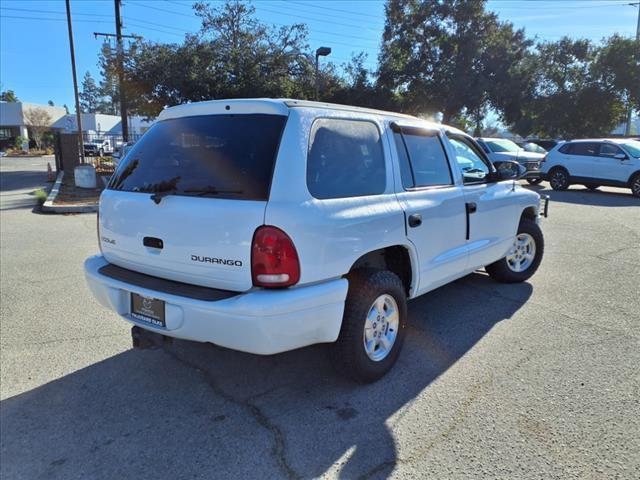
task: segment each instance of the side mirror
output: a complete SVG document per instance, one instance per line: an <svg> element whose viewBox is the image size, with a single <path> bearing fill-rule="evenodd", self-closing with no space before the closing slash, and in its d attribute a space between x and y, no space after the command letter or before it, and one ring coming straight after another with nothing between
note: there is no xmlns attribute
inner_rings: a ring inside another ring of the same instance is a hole
<svg viewBox="0 0 640 480"><path fill-rule="evenodd" d="M526 168L517 162L513 161L497 161L493 163L497 171L496 176L498 181L505 180L516 180L522 178L526 173Z"/></svg>
<svg viewBox="0 0 640 480"><path fill-rule="evenodd" d="M614 155L614 158L619 160L623 160L627 159L627 156L623 153L619 153Z"/></svg>

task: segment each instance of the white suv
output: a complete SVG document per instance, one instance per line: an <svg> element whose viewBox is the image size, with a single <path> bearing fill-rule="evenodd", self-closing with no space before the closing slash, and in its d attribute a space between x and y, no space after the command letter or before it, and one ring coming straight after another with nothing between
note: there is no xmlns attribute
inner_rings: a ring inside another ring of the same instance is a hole
<svg viewBox="0 0 640 480"><path fill-rule="evenodd" d="M374 381L386 373L396 360L406 333L407 301L483 267L496 281L524 282L536 271L543 255L543 238L539 225L540 196L516 184L524 169L509 161L495 169L471 137L455 129L404 115L298 100L218 100L164 109L155 125L137 142L117 170L100 200L98 235L102 254L85 260L87 282L99 302L139 328L169 336L214 344L255 354L273 354L317 343L333 342L332 360L343 373L361 382Z"/></svg>
<svg viewBox="0 0 640 480"><path fill-rule="evenodd" d="M542 170L544 178L548 179L552 188L556 190L566 190L572 183L584 185L593 190L602 185L629 188L636 197L640 197L640 141L628 139L585 139L562 143L549 151L543 164Z"/></svg>

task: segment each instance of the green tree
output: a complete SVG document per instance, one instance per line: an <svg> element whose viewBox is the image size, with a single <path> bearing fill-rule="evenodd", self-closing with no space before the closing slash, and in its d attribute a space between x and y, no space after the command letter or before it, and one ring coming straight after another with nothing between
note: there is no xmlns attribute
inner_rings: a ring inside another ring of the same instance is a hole
<svg viewBox="0 0 640 480"><path fill-rule="evenodd" d="M94 79L88 71L87 71L84 76L82 83L82 89L79 94L81 113L97 113L101 99L100 91Z"/></svg>
<svg viewBox="0 0 640 480"><path fill-rule="evenodd" d="M1 101L10 102L18 102L19 100L14 91L12 90L5 90L0 93L0 99Z"/></svg>
<svg viewBox="0 0 640 480"><path fill-rule="evenodd" d="M298 24L277 28L268 26L255 19L253 7L249 3L235 0L216 7L200 2L193 7L203 23L197 35L187 35L182 43L165 44L152 42L140 42L129 53L125 67L128 103L134 102L134 108L142 115L155 116L163 107L191 101L208 100L218 98L265 97L289 97L308 98L313 95L313 58L308 51L306 26ZM103 71L110 71L115 63L107 51L102 53L101 63ZM324 70L323 74L330 76L333 82L335 75L329 70Z"/></svg>
<svg viewBox="0 0 640 480"><path fill-rule="evenodd" d="M511 101L504 99L503 85L510 85L518 63L523 59L530 44L521 30L514 30L511 24L499 22L495 14L485 11L485 0L455 0L444 2L433 0L389 0L385 8L386 18L379 61L380 67L378 82L380 86L401 97L401 108L410 112L434 113L441 112L445 124L462 115L479 121L490 104L499 107L511 106Z"/></svg>
<svg viewBox="0 0 640 480"><path fill-rule="evenodd" d="M640 111L640 40L625 38L618 35L614 35L608 39L598 51L592 67L592 73L607 91L615 95L626 105L637 111Z"/></svg>
<svg viewBox="0 0 640 480"><path fill-rule="evenodd" d="M594 60L598 57L599 50L587 40L572 40L566 37L556 42L546 42L538 45L533 64L533 89L531 94L522 101L520 117L513 122L513 130L522 135L537 135L543 137L575 138L606 135L623 119L624 107L619 91L607 85L596 71Z"/></svg>

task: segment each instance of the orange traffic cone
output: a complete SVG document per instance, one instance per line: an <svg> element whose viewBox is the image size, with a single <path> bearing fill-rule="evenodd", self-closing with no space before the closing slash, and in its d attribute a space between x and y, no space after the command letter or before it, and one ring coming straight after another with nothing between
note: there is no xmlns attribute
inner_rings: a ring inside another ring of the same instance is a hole
<svg viewBox="0 0 640 480"><path fill-rule="evenodd" d="M55 179L50 162L48 162L47 167L48 180L49 182L53 182Z"/></svg>

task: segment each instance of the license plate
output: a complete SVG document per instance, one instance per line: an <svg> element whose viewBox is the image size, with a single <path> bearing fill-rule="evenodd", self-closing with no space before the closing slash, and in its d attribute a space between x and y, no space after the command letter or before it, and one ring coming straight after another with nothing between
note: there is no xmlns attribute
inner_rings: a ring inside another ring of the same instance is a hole
<svg viewBox="0 0 640 480"><path fill-rule="evenodd" d="M148 323L160 327L166 327L165 320L165 301L132 293L131 296L131 315L134 319Z"/></svg>

